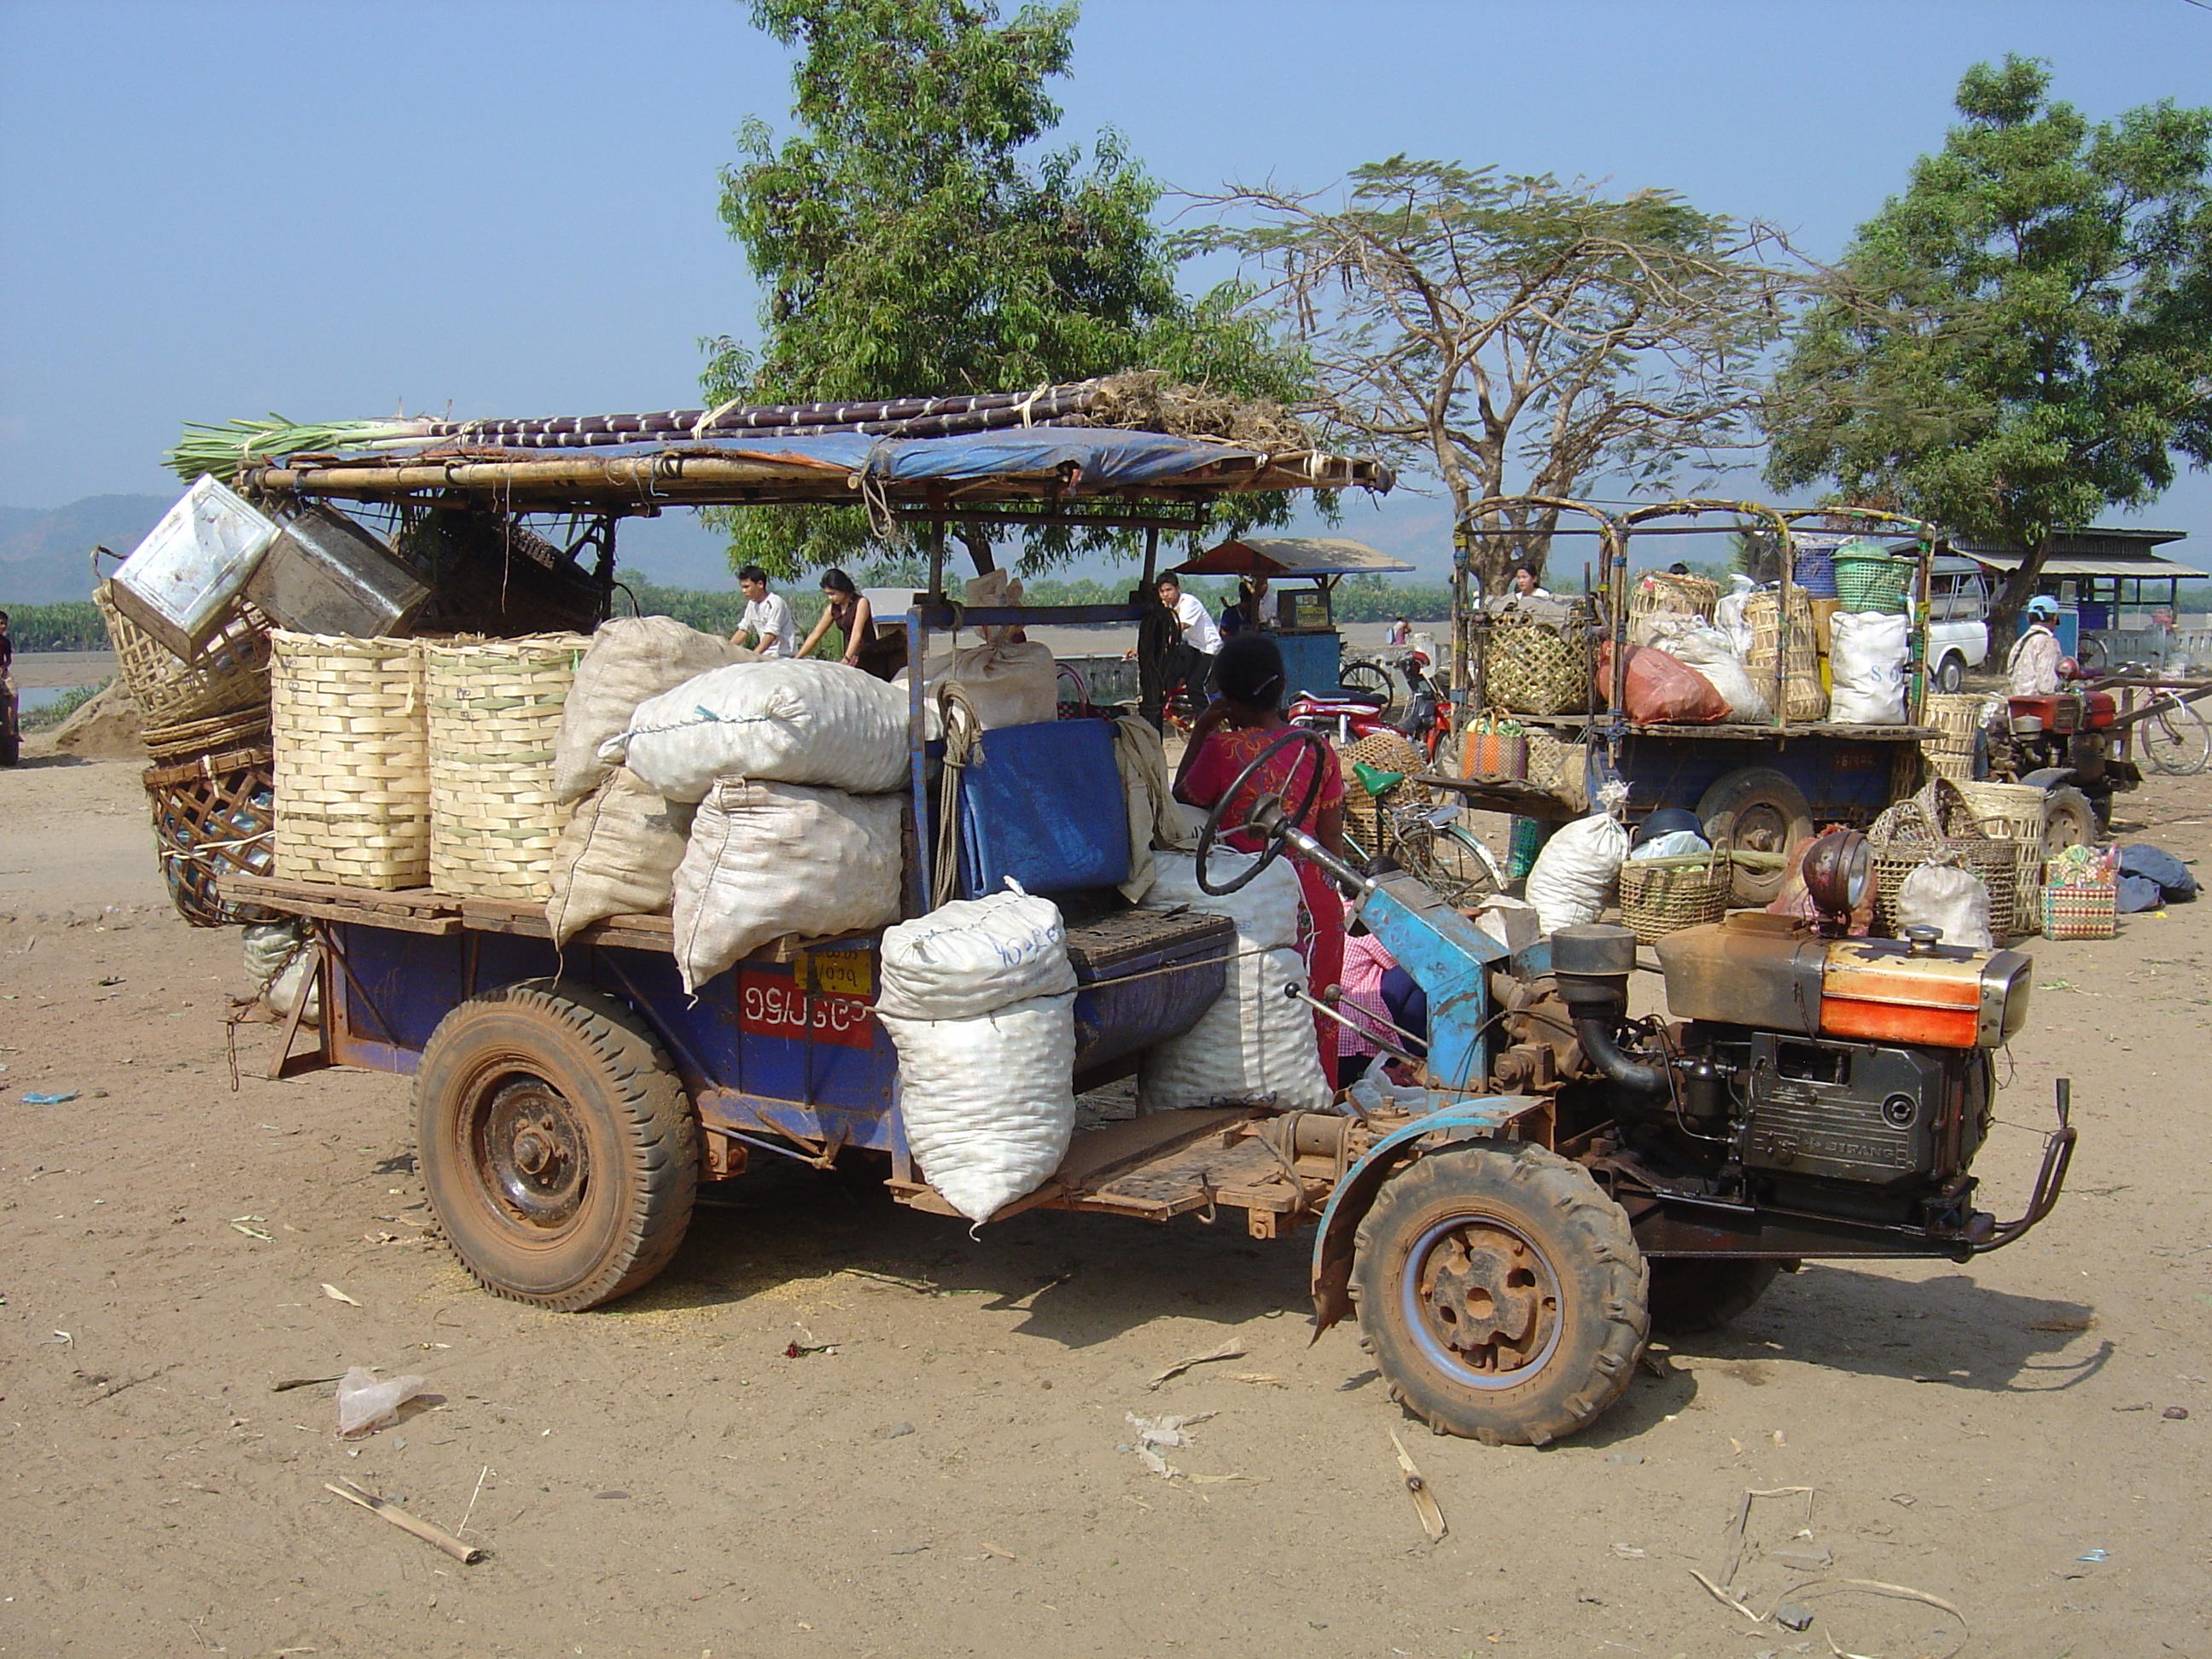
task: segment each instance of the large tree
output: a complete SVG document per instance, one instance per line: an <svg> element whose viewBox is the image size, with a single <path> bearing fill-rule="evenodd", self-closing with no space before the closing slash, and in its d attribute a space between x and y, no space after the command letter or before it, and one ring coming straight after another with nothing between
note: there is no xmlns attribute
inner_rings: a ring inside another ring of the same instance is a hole
<svg viewBox="0 0 2212 1659"><path fill-rule="evenodd" d="M1559 514L1543 507L1469 517L1475 502L1504 495L1572 498L1601 478L1662 487L1695 462L1718 464L1757 443L1752 421L1763 383L1762 356L1814 275L1771 228L1700 212L1669 192L1643 191L1612 199L1594 186L1401 157L1355 169L1342 191L1311 195L1237 187L1205 199L1225 221L1193 240L1241 254L1263 301L1280 309L1310 355L1317 390L1310 406L1334 430L1376 444L1405 466L1439 477L1467 533L1461 563L1494 592L1517 562L1543 565Z"/></svg>
<svg viewBox="0 0 2212 1659"><path fill-rule="evenodd" d="M1845 501L1896 507L2023 556L1995 606L1995 631L2008 638L2057 532L2087 525L2106 507L2147 505L2172 482L2177 454L2203 465L2212 455L2212 223L2206 188L2212 112L2159 102L2094 125L2070 105L2050 100L2046 65L2013 56L1968 70L1956 92L1960 115L1941 150L1915 162L1906 189L1860 229L1844 258L1838 293L1805 318L1773 392L1770 479L1784 489L1827 480Z"/></svg>
<svg viewBox="0 0 2212 1659"><path fill-rule="evenodd" d="M1152 213L1161 191L1109 130L1091 145L1034 152L1061 117L1045 85L1069 70L1075 6L1029 6L1004 23L988 0L750 0L756 24L795 51L793 131L780 143L757 117L740 131L741 161L724 169L720 214L766 290L757 352L727 337L714 339L704 382L709 398L768 403L1015 390L1146 367L1225 392L1283 398L1297 391L1297 364L1224 292L1194 302L1182 296ZM857 510L809 508L730 513L733 558L790 571L879 552ZM1038 532L1030 538L1032 562L1066 552L1069 538ZM988 532L967 538L980 569L993 558Z"/></svg>

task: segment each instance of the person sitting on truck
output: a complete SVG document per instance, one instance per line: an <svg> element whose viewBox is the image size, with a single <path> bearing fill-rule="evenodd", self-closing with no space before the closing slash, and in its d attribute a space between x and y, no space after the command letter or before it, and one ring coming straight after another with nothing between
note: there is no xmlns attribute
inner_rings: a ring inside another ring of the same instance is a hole
<svg viewBox="0 0 2212 1659"><path fill-rule="evenodd" d="M2063 653L2054 629L2060 612L2056 600L2046 595L2038 595L2028 602L2026 613L2028 625L2013 647L2008 659L2008 695L2016 697L2038 697L2055 695L2060 684L2059 667Z"/></svg>
<svg viewBox="0 0 2212 1659"><path fill-rule="evenodd" d="M1174 796L1192 805L1211 810L1248 765L1291 727L1282 711L1288 679L1277 641L1263 633L1238 635L1223 646L1214 667L1216 696L1194 723L1175 779ZM1265 793L1277 793L1292 808L1304 801L1310 787L1314 795L1297 826L1330 851L1342 857L1343 783L1340 769L1310 744L1285 747L1229 803L1221 820L1224 826L1242 825L1251 806ZM1316 991L1337 982L1342 971L1345 939L1341 901L1328 877L1311 864L1292 856L1311 924L1302 947L1310 987ZM1337 1074L1337 1023L1316 1012L1316 1039L1325 1075L1334 1085ZM1258 836L1233 829L1222 837L1233 850L1259 851Z"/></svg>
<svg viewBox="0 0 2212 1659"><path fill-rule="evenodd" d="M750 645L761 656L770 659L799 655L795 623L789 603L780 595L770 592L767 572L757 564L748 564L738 572L739 586L747 601L738 628L732 636L732 642Z"/></svg>
<svg viewBox="0 0 2212 1659"><path fill-rule="evenodd" d="M1553 597L1548 590L1540 586L1537 573L1532 564L1524 563L1516 566L1512 573L1508 602L1537 599L1548 599Z"/></svg>
<svg viewBox="0 0 2212 1659"><path fill-rule="evenodd" d="M1238 598L1221 612L1218 622L1218 634L1224 640L1242 633L1263 631L1267 626L1262 610L1262 602L1268 590L1267 578L1262 576L1239 577Z"/></svg>

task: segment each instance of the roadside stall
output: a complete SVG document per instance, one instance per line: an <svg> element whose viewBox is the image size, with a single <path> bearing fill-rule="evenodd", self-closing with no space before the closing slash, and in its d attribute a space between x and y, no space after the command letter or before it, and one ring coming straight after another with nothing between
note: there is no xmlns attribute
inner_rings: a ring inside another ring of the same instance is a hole
<svg viewBox="0 0 2212 1659"><path fill-rule="evenodd" d="M1266 538L1248 536L1226 540L1173 568L1176 575L1234 576L1267 582L1263 623L1282 651L1288 684L1293 695L1334 696L1343 690L1344 650L1333 606L1336 587L1346 575L1403 574L1416 567L1352 539L1336 538Z"/></svg>

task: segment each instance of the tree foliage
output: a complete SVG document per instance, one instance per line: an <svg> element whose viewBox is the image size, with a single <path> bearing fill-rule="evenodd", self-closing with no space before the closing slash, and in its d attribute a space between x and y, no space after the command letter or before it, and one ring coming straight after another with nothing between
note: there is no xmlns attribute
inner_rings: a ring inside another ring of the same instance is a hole
<svg viewBox="0 0 2212 1659"><path fill-rule="evenodd" d="M1770 480L1785 489L1826 479L1856 504L1891 506L2024 554L1994 611L2002 635L2033 592L2054 532L2088 525L2105 507L2146 505L2172 483L2178 453L2203 465L2212 457L2212 221L2206 186L2212 112L2158 102L2093 125L2069 104L2050 100L2047 66L2013 56L1967 70L1955 96L1960 116L1942 149L1915 162L1905 190L1859 230L1844 260L1838 292L1805 317L1773 392Z"/></svg>
<svg viewBox="0 0 2212 1659"><path fill-rule="evenodd" d="M780 142L757 117L740 130L741 161L724 169L720 215L766 290L757 354L727 336L712 340L704 383L709 398L768 403L1016 390L1146 367L1224 390L1289 399L1298 389L1296 359L1276 349L1232 291L1187 301L1152 216L1161 191L1110 130L1091 144L1035 151L1061 117L1045 85L1069 67L1075 6L1028 6L1005 23L987 0L750 0L755 23L796 53L793 131ZM733 538L732 558L787 571L868 556L872 538L857 510L750 507L721 515ZM1031 562L1048 562L1074 546L1066 534L1032 534ZM970 542L981 568L989 558L988 535Z"/></svg>
<svg viewBox="0 0 2212 1659"><path fill-rule="evenodd" d="M1640 191L1611 200L1593 186L1401 156L1355 169L1341 191L1308 196L1237 187L1206 199L1231 222L1192 240L1242 255L1262 300L1285 316L1311 357L1317 392L1309 407L1334 430L1377 445L1403 465L1439 477L1462 524L1475 501L1510 494L1572 498L1601 477L1662 487L1693 461L1717 465L1753 446L1764 355L1814 274L1770 227L1703 213L1668 191ZM1539 508L1486 516L1472 526L1471 565L1491 591L1523 559L1541 568L1559 514Z"/></svg>

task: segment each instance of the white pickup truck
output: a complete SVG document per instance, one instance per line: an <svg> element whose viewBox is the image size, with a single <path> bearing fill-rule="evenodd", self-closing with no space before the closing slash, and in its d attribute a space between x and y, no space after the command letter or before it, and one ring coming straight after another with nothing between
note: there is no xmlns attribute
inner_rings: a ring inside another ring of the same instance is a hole
<svg viewBox="0 0 2212 1659"><path fill-rule="evenodd" d="M1979 667L1988 659L1990 642L1985 615L1990 596L1987 573L1975 561L1954 555L1939 555L1935 561L1931 578L1927 660L1930 665L1930 689L1945 693L1957 693L1968 670Z"/></svg>

